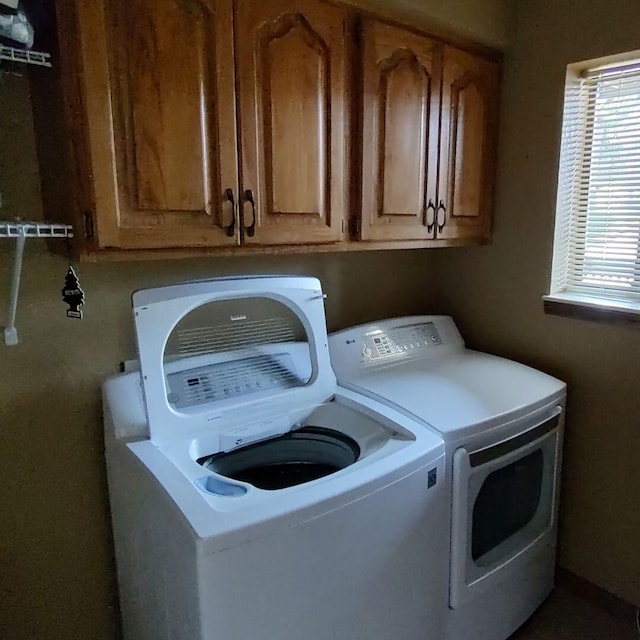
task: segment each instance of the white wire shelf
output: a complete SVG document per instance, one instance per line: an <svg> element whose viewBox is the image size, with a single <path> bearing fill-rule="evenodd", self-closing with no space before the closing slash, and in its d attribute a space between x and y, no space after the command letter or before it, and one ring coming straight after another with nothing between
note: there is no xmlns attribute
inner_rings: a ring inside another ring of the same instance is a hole
<svg viewBox="0 0 640 640"><path fill-rule="evenodd" d="M69 238L73 237L73 229L71 225L57 224L51 224L39 222L21 221L0 221L0 237L7 237L11 238L22 237L56 237Z"/></svg>
<svg viewBox="0 0 640 640"><path fill-rule="evenodd" d="M52 67L50 59L50 54L42 52L24 50L6 46L0 44L0 60L6 60L19 63L30 64L47 67Z"/></svg>
<svg viewBox="0 0 640 640"><path fill-rule="evenodd" d="M18 336L15 324L21 275L22 269L25 242L27 238L73 238L73 229L71 225L41 223L43 222L15 221L0 221L0 238L14 238L16 242L11 277L11 285L7 320L7 324L4 329L4 339L6 345L16 345L18 341Z"/></svg>

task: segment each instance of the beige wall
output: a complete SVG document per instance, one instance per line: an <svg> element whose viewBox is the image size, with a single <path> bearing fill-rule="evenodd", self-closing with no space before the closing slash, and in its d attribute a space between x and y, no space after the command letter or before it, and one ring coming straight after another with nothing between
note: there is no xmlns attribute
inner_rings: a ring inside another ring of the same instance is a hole
<svg viewBox="0 0 640 640"><path fill-rule="evenodd" d="M628 600L640 605L640 326L617 326L544 315L540 298L548 290L565 67L568 63L640 48L640 4L635 0L557 0L519 1L515 47L507 59L504 87L497 203L494 241L491 247L443 252L435 256L443 309L455 314L470 345L519 359L542 368L568 381L569 393L561 521L560 561L563 566Z"/></svg>
<svg viewBox="0 0 640 640"><path fill-rule="evenodd" d="M635 1L520 0L514 50L508 54L505 78L498 197L493 246L480 249L192 260L158 263L81 265L77 268L87 294L86 317L81 323L65 319L60 294L67 262L48 254L37 241L28 244L18 323L22 344L9 350L0 343L0 503L4 522L0 536L0 637L15 640L117 639L117 604L103 457L99 389L102 380L135 351L128 299L133 289L188 279L235 273L305 273L319 276L328 294L327 310L330 329L384 316L446 310L455 314L470 345L526 361L568 381L570 390L562 504L560 559L564 566L628 600L640 604L640 424L638 396L640 328L605 325L544 315L540 299L548 284L564 69L567 63L640 47L640 5ZM0 183L4 183L5 205L0 217L40 211L38 182L25 81L7 77L0 88ZM384 0L353 0L420 23L431 20L458 33L504 48L514 36L509 24L510 0L408 2ZM0 287L6 287L11 244L0 240ZM4 311L5 294L0 297L0 318Z"/></svg>
<svg viewBox="0 0 640 640"><path fill-rule="evenodd" d="M117 370L119 361L136 357L129 295L137 288L228 274L289 273L317 275L327 293L327 322L331 329L386 316L436 310L430 305L435 284L430 267L432 256L426 251L338 254L76 265L86 295L85 320L68 320L60 297L68 262L46 252L43 241L29 240L27 245L18 317L20 345L8 348L0 341L0 499L2 518L0 533L0 638L15 640L112 640L118 637L117 600L103 454L100 391L102 381ZM0 220L24 213L39 217L38 175L30 119L30 107L26 80L6 77L0 95L0 180L5 186L5 207L0 210ZM0 240L0 324L4 324L12 240Z"/></svg>
<svg viewBox="0 0 640 640"><path fill-rule="evenodd" d="M20 345L8 349L0 343L0 422L1 428L0 502L3 512L0 547L0 637L15 640L37 639L48 640L110 640L117 637L116 593L102 443L99 385L116 370L119 362L136 356L130 313L130 293L137 288L234 273L299 273L319 276L328 295L327 304L328 325L333 329L384 316L433 310L428 252L421 251L272 258L191 260L178 262L78 266L78 273L86 293L85 320L68 320L60 297L68 262L37 251L37 241L29 242L18 319ZM0 283L7 282L7 255L1 255Z"/></svg>
<svg viewBox="0 0 640 640"><path fill-rule="evenodd" d="M13 75L0 76L0 219L12 219L16 217L33 216L39 219L42 215L42 206L40 190L40 178L36 156L35 140L33 134L33 119L30 100L29 85L24 79Z"/></svg>
<svg viewBox="0 0 640 640"><path fill-rule="evenodd" d="M439 28L496 48L507 49L512 43L512 19L514 12L514 0L345 0L349 3L386 16L423 28Z"/></svg>

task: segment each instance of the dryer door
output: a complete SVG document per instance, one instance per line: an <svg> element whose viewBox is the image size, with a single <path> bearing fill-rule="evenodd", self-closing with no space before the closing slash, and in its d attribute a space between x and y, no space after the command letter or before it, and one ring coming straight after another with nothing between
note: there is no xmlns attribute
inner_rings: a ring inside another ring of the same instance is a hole
<svg viewBox="0 0 640 640"><path fill-rule="evenodd" d="M556 406L550 416L548 411L531 427L509 439L479 450L469 451L462 446L454 453L452 519L450 606L455 609L489 589L505 578L505 574L517 571L541 545L552 544L555 539L555 488L557 483L561 435L560 423L561 408Z"/></svg>

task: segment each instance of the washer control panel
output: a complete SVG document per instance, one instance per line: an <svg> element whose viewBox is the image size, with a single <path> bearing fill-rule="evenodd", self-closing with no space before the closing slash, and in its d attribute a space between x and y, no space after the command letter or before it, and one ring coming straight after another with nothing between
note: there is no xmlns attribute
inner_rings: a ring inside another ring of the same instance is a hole
<svg viewBox="0 0 640 640"><path fill-rule="evenodd" d="M302 378L298 375L292 356L287 353L259 354L258 355L241 359L213 363L203 366L174 372L167 375L167 383L169 390L167 400L175 409L183 409L194 406L262 392L266 393L303 386L308 382L308 378Z"/></svg>
<svg viewBox="0 0 640 640"><path fill-rule="evenodd" d="M378 328L365 333L362 355L367 359L391 358L407 354L417 354L422 350L432 346L441 345L442 341L434 323L428 322L404 325L391 328L386 331Z"/></svg>

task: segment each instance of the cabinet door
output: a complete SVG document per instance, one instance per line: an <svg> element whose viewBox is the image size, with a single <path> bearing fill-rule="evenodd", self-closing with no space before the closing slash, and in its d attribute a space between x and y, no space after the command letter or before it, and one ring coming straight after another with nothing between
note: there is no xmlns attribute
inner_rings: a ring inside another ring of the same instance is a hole
<svg viewBox="0 0 640 640"><path fill-rule="evenodd" d="M238 0L236 4L236 35L241 136L241 179L243 192L244 240L246 244L292 244L333 242L341 239L346 203L345 181L347 176L346 147L348 104L345 95L347 79L346 14L344 10L313 0L270 0L262 2Z"/></svg>
<svg viewBox="0 0 640 640"><path fill-rule="evenodd" d="M362 206L361 239L366 240L421 240L433 237L436 198L441 56L441 45L426 37L371 20L365 20L363 27L364 61L363 110Z"/></svg>
<svg viewBox="0 0 640 640"><path fill-rule="evenodd" d="M229 245L239 243L238 225L233 226L232 200L237 198L237 162L231 0L106 0L102 2L78 2L77 7L81 45L84 99L99 246L125 249Z"/></svg>
<svg viewBox="0 0 640 640"><path fill-rule="evenodd" d="M437 220L437 234L439 238L485 240L489 237L492 207L497 135L499 70L498 64L446 45L444 52L441 140Z"/></svg>

